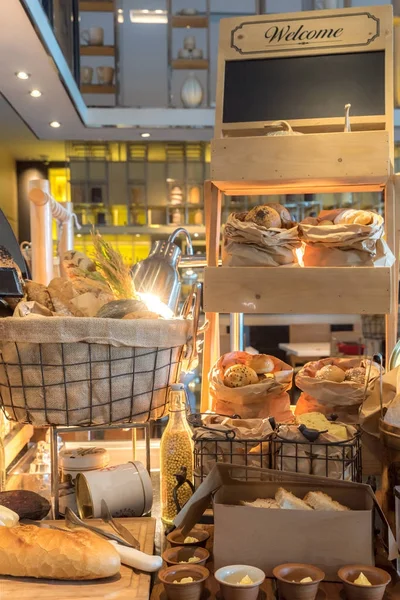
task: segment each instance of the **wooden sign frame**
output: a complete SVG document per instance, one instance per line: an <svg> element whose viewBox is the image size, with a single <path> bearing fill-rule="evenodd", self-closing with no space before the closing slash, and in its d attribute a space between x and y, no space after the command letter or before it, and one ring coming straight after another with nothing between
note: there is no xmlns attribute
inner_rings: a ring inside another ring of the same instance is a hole
<svg viewBox="0 0 400 600"><path fill-rule="evenodd" d="M226 61L324 55L378 51L385 51L385 114L356 117L351 118L352 130L383 130L393 131L393 15L392 6L386 5L377 7L301 12L284 15L274 14L269 15L231 18L221 20L220 29L216 106L215 138L265 133L265 128L271 121L224 123L223 118L225 74ZM306 132L329 131L343 131L344 117L289 120L295 130Z"/></svg>

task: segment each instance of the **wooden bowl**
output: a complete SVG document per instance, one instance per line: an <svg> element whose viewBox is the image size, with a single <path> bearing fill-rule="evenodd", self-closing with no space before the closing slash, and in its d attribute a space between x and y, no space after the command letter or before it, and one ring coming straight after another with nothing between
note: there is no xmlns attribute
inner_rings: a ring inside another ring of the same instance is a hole
<svg viewBox="0 0 400 600"><path fill-rule="evenodd" d="M391 576L384 570L373 566L359 565L347 565L338 570L338 575L342 582L346 596L348 600L382 600L387 586L391 580ZM372 585L370 586L362 586L352 583L357 579L361 572L365 575Z"/></svg>
<svg viewBox="0 0 400 600"><path fill-rule="evenodd" d="M182 564L168 567L159 572L159 580L163 583L167 596L169 600L200 600L205 586L205 582L211 573L204 566L193 564ZM179 581L185 577L192 577L194 581L186 583L173 583Z"/></svg>
<svg viewBox="0 0 400 600"><path fill-rule="evenodd" d="M167 539L173 547L182 546L194 546L201 547L205 548L207 541L209 537L209 533L202 529L193 528L186 536L183 535L180 529L176 529L167 535ZM197 539L197 542L190 541L185 543L185 539L188 537L192 537Z"/></svg>
<svg viewBox="0 0 400 600"><path fill-rule="evenodd" d="M162 557L169 567L170 566L178 565L182 563L193 564L205 566L206 563L209 558L210 554L205 548L197 546L173 546L163 552ZM198 559L196 562L188 563L188 558L196 557Z"/></svg>
<svg viewBox="0 0 400 600"><path fill-rule="evenodd" d="M224 600L257 600L260 587L265 579L265 573L260 569L255 567L244 565L232 565L219 568L214 575L220 586L221 590L221 594ZM240 580L248 574L253 583L249 584L241 584Z"/></svg>
<svg viewBox="0 0 400 600"><path fill-rule="evenodd" d="M297 563L287 563L278 566L273 569L273 576L277 579L280 596L286 600L315 600L317 595L320 582L324 579L325 573L320 569L312 565ZM307 577L311 577L313 581L308 583L300 583L300 581Z"/></svg>

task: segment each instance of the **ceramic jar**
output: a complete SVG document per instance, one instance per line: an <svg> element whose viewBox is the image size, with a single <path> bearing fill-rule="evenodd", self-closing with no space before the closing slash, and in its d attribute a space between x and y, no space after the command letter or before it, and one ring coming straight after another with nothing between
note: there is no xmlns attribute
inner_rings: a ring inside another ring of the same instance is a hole
<svg viewBox="0 0 400 600"><path fill-rule="evenodd" d="M181 98L183 105L187 108L195 108L201 105L203 97L203 89L200 82L196 77L192 71L183 84L181 91Z"/></svg>

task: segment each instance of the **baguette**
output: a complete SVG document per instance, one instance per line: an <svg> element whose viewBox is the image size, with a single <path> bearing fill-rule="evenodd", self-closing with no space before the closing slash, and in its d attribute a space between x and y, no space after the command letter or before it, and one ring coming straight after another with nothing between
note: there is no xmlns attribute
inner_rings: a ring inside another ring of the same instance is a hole
<svg viewBox="0 0 400 600"><path fill-rule="evenodd" d="M304 510L314 510L307 503L302 500L283 488L279 488L276 493L275 498L278 504L281 509Z"/></svg>
<svg viewBox="0 0 400 600"><path fill-rule="evenodd" d="M320 491L313 491L308 493L304 498L304 502L305 502L315 510L320 511L346 511L350 510L349 508L332 499L330 496Z"/></svg>
<svg viewBox="0 0 400 600"><path fill-rule="evenodd" d="M120 556L112 544L89 531L83 528L70 531L63 531L41 528L31 525L8 528L0 526L0 575L9 575L19 577L28 577L63 580L89 580L105 578L116 575L120 569Z"/></svg>

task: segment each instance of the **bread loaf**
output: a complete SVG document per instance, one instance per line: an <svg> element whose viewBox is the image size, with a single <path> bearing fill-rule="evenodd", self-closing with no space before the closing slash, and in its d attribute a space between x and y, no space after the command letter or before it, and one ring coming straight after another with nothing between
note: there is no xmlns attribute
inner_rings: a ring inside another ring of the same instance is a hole
<svg viewBox="0 0 400 600"><path fill-rule="evenodd" d="M250 221L255 223L260 226L268 228L282 228L282 222L279 213L275 209L270 207L266 205L259 205L250 210L247 214L245 218L246 222Z"/></svg>
<svg viewBox="0 0 400 600"><path fill-rule="evenodd" d="M332 499L329 495L323 492L319 491L311 491L304 497L304 501L316 511L346 511L350 510L349 508Z"/></svg>
<svg viewBox="0 0 400 600"><path fill-rule="evenodd" d="M78 529L71 531L62 531L29 526L0 527L0 575L9 575L19 577L29 577L65 580L89 580L105 578L116 575L120 569L120 556L112 544L89 531L85 529Z"/></svg>

